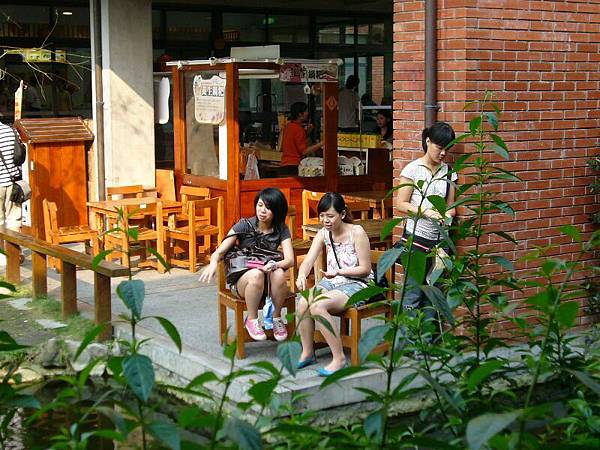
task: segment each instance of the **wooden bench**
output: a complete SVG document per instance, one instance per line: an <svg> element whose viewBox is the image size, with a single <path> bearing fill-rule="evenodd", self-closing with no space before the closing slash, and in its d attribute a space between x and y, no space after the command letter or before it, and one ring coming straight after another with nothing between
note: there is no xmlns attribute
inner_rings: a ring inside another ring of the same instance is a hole
<svg viewBox="0 0 600 450"><path fill-rule="evenodd" d="M126 267L102 260L96 267L92 267L94 257L77 251L43 241L16 231L0 226L0 240L4 240L7 260L6 273L6 278L8 282L16 284L21 282L20 263L20 257L21 247L29 248L32 252L32 289L34 298L47 296L47 257L52 257L62 261L61 284L62 308L62 317L66 318L77 313L77 291L76 266L94 271L94 298L95 320L96 324L112 321L111 302L111 278L116 277L127 276L129 271ZM112 327L107 327L99 337L100 340L110 339L112 335Z"/></svg>

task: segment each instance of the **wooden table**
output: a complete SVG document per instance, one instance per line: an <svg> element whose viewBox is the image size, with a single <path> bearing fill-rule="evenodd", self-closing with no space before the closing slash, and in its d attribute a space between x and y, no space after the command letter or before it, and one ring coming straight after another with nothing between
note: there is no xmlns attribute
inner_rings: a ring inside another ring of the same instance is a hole
<svg viewBox="0 0 600 450"><path fill-rule="evenodd" d="M87 202L88 209L93 215L93 227L100 232L105 231L105 219L116 221L118 217L118 209L127 206L137 206L139 210L139 215L144 217L144 209L146 205L155 204L161 201L164 213L173 214L181 211L181 203L176 201L164 200L154 197L143 197L141 198L129 198L117 200L108 200L92 202Z"/></svg>
<svg viewBox="0 0 600 450"><path fill-rule="evenodd" d="M162 203L163 213L169 215L181 212L181 203L169 200L164 200L154 197L143 197L141 198L130 198L115 200L108 200L92 202L87 202L87 206L89 210L93 215L93 228L97 230L100 235L108 229L108 227L117 222L119 214L118 209L127 206L136 206L138 210L133 219L143 218L149 215L144 213L147 205L151 205L160 202ZM155 214L153 208L150 214Z"/></svg>
<svg viewBox="0 0 600 450"><path fill-rule="evenodd" d="M368 202L370 207L374 209L374 219L387 219L387 210L393 207L393 200L391 196L386 198L388 191L362 191L358 192L344 193L343 196L346 201L357 201ZM379 217L375 216L379 215Z"/></svg>

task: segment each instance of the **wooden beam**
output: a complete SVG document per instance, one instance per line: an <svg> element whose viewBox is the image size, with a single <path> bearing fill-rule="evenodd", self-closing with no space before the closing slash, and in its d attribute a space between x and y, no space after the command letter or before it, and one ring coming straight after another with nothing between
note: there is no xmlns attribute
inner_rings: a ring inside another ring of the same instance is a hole
<svg viewBox="0 0 600 450"><path fill-rule="evenodd" d="M20 272L20 247L17 245L7 241L5 241L5 251L7 260L6 273L6 277L7 281L11 283L16 284L20 283L21 279Z"/></svg>
<svg viewBox="0 0 600 450"><path fill-rule="evenodd" d="M338 113L338 87L337 83L323 83L323 126L324 132L323 139L324 173L326 180L326 187L327 191L338 191L338 166L337 143Z"/></svg>
<svg viewBox="0 0 600 450"><path fill-rule="evenodd" d="M32 253L32 282L33 298L46 297L47 295L47 269L46 254L34 251Z"/></svg>
<svg viewBox="0 0 600 450"><path fill-rule="evenodd" d="M76 270L76 266L66 262L62 263L61 281L62 303L62 318L65 319L77 313L78 310L77 305L77 293Z"/></svg>
<svg viewBox="0 0 600 450"><path fill-rule="evenodd" d="M185 95L184 72L179 71L175 65L172 69L173 95L173 120L174 142L174 170L176 194L177 195L186 171L187 158L186 151L186 136Z"/></svg>
<svg viewBox="0 0 600 450"><path fill-rule="evenodd" d="M94 276L94 298L95 318L95 322L97 325L103 323L112 321L111 300L111 288L110 277L105 276L95 271ZM110 323L97 338L100 340L107 340L112 338L112 326Z"/></svg>
<svg viewBox="0 0 600 450"><path fill-rule="evenodd" d="M239 80L238 65L235 63L226 65L226 75L227 79L226 90L226 98L227 144L227 182L225 228L228 229L239 219L241 214L240 193L239 150L239 124L238 120L239 112Z"/></svg>

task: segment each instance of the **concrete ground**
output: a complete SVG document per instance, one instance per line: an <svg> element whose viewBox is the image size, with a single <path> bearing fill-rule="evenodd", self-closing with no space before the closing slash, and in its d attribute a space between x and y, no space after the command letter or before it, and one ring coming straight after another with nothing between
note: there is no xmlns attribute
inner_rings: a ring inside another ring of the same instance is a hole
<svg viewBox="0 0 600 450"><path fill-rule="evenodd" d="M215 284L204 285L198 281L198 275L185 270L175 268L169 273L161 274L152 269L136 271L133 278L144 281L146 290L143 312L143 316L162 316L170 320L179 330L183 343L184 350L180 355L157 321L150 319L143 321L138 330L138 336L153 338L145 349L169 379L185 383L206 370L212 370L221 374L228 373L229 367L218 340L218 322ZM383 374L374 369L351 377L340 384L328 387L327 391L335 395L324 396L318 388L323 379L318 377L315 371L329 362L329 352L327 347L317 351L320 363L298 372L295 378L289 377L279 390L282 400L290 399L293 393L304 393L313 394L301 406L312 409L322 409L351 404L363 400L363 395L351 388L357 386L379 389L383 386ZM77 270L77 283L79 309L82 315L92 318L94 305L93 290L93 272L86 270ZM270 361L279 366L276 356L277 343L272 341L246 344L247 358L235 361L237 366L244 366L262 360ZM230 392L232 400L245 400L247 390L256 379L238 379ZM114 319L127 310L116 293L117 285L126 278L112 279L112 310ZM50 268L48 272L48 296L60 299L60 275ZM31 285L31 258L26 254L26 259L22 267L22 283ZM115 328L115 334L126 338L129 333L128 327L119 323ZM234 320L231 314L230 323Z"/></svg>

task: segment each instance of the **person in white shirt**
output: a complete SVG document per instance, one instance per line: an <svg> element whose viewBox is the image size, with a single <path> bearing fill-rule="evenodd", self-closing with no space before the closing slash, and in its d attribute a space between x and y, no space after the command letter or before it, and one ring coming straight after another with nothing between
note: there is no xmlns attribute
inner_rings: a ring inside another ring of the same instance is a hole
<svg viewBox="0 0 600 450"><path fill-rule="evenodd" d="M456 213L455 208L448 209L445 214L446 218L442 217L427 198L433 194L445 198L447 205L452 205L455 201L455 182L459 178L444 161L455 138L455 133L451 126L444 122L438 122L422 131L422 145L425 155L407 164L401 172L398 183L401 187L398 191L398 207L401 212L409 216L406 222L402 239L405 243L411 235L413 239L412 251L428 252L443 240L434 221L447 225ZM406 310L428 307L429 305L419 286L425 284L425 277L430 268L433 258L427 258L426 266L422 279L409 278L403 304ZM431 308L427 308L426 315L432 317ZM419 182L423 182L421 190L416 187Z"/></svg>
<svg viewBox="0 0 600 450"><path fill-rule="evenodd" d="M338 128L342 131L358 131L358 106L360 99L357 91L360 80L356 75L349 75L346 81L345 88L339 91L338 100L338 105L339 109L338 116Z"/></svg>

